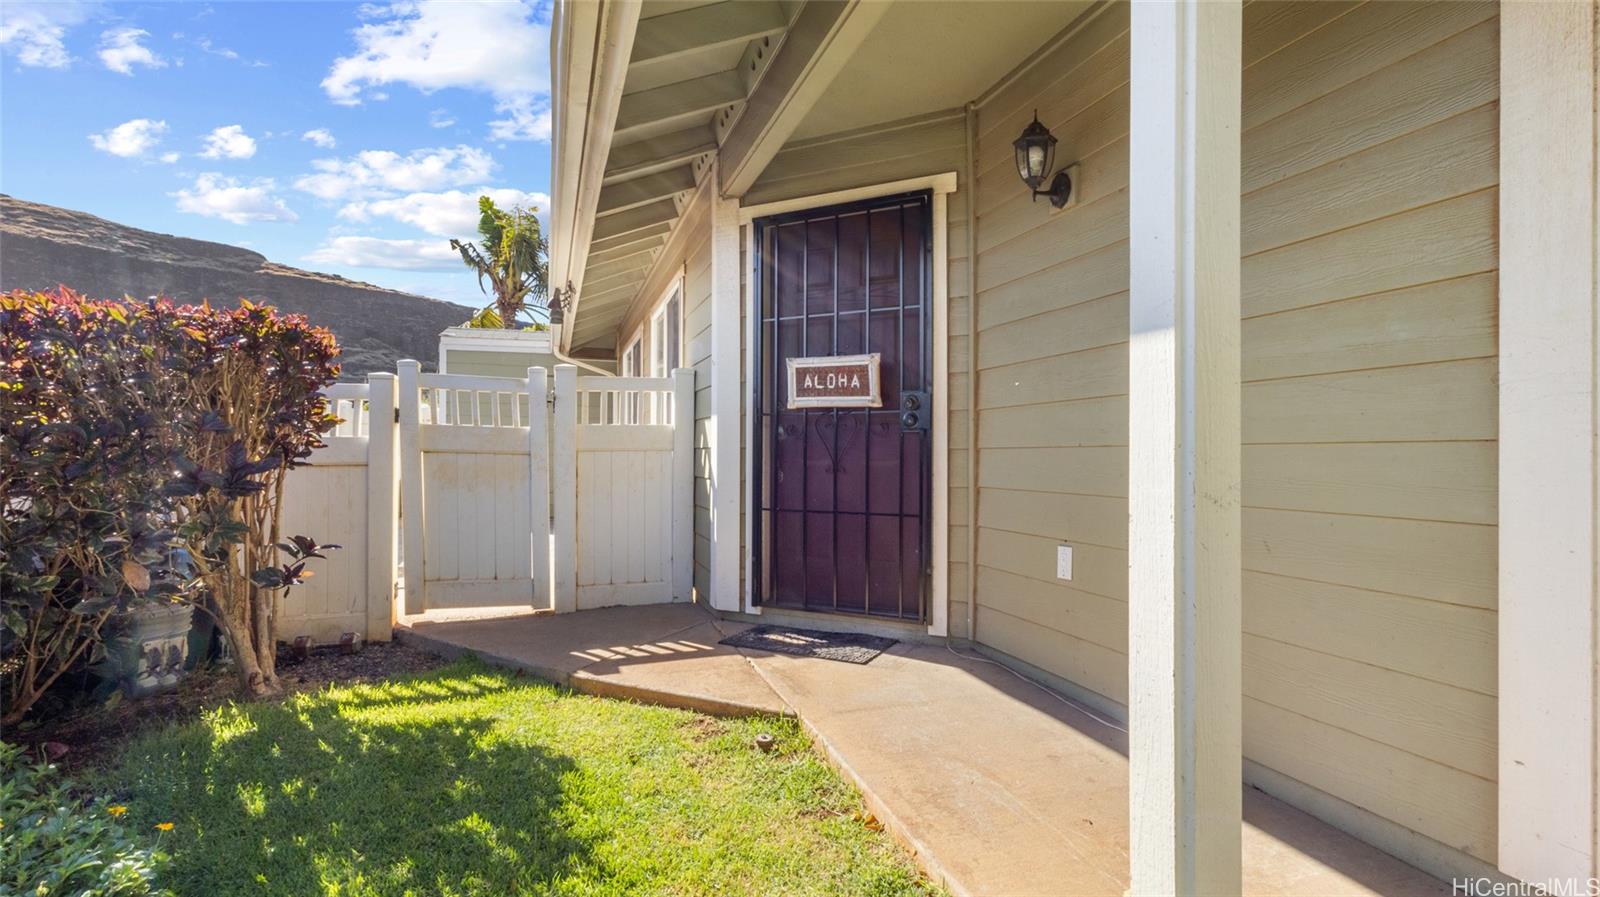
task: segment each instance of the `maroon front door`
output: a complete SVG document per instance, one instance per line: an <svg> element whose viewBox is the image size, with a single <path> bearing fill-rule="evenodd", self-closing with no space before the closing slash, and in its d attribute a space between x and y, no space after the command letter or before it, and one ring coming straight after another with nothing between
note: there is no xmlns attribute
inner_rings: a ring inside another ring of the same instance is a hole
<svg viewBox="0 0 1600 897"><path fill-rule="evenodd" d="M917 193L757 220L754 305L759 321L752 434L756 461L754 582L756 601L766 606L922 620L927 597L931 492L931 326L930 197ZM881 407L789 408L788 359L865 355L879 355Z"/></svg>

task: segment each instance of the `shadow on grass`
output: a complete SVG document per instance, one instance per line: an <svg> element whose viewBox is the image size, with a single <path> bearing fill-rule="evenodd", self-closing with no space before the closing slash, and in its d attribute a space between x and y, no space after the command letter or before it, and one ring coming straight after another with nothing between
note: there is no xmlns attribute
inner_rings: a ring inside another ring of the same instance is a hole
<svg viewBox="0 0 1600 897"><path fill-rule="evenodd" d="M175 822L166 845L175 856L167 882L182 895L255 894L505 894L544 891L588 866L591 844L569 828L563 787L574 761L537 744L527 733L499 729L485 700L517 686L507 679L460 668L442 674L374 688L219 713L205 722L161 733L132 744L116 774L131 810L148 823Z"/></svg>

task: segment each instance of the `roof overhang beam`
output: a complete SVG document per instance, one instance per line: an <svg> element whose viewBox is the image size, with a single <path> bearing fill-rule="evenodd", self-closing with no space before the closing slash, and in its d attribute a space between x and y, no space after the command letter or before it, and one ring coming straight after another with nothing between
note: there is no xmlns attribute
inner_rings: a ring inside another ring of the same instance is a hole
<svg viewBox="0 0 1600 897"><path fill-rule="evenodd" d="M765 72L748 98L743 109L722 140L719 163L720 191L725 198L745 195L892 4L873 0L808 0L788 30Z"/></svg>
<svg viewBox="0 0 1600 897"><path fill-rule="evenodd" d="M640 22L631 57L631 69L636 70L641 66L675 60L711 49L745 43L761 37L781 33L788 22L781 3L773 0L740 0L740 2L722 2L649 18Z"/></svg>
<svg viewBox="0 0 1600 897"><path fill-rule="evenodd" d="M597 205L596 215L605 216L629 209L648 205L694 188L697 182L691 166L683 165L678 168L630 180L613 183L602 188Z"/></svg>
<svg viewBox="0 0 1600 897"><path fill-rule="evenodd" d="M738 71L724 71L629 94L622 97L615 122L614 143L623 144L651 133L685 128L705 119L715 110L744 100L746 87Z"/></svg>

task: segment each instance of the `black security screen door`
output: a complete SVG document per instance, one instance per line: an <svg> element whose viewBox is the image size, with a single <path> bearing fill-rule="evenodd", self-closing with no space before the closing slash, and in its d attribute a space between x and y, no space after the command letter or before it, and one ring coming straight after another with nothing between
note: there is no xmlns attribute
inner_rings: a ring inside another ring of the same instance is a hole
<svg viewBox="0 0 1600 897"><path fill-rule="evenodd" d="M922 620L927 595L931 493L931 255L929 195L917 193L757 220L754 304L759 317L754 420L756 542L753 571L757 602L767 606ZM862 355L880 354L881 408L788 408L787 361L792 358Z"/></svg>

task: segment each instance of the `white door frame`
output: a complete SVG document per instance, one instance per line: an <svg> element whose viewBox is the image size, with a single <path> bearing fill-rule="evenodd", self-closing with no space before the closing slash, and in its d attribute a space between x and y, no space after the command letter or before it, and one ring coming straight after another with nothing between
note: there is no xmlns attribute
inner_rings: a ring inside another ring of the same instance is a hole
<svg viewBox="0 0 1600 897"><path fill-rule="evenodd" d="M714 219L716 228L736 246L743 229L746 265L753 265L755 257L753 220L788 212L815 209L912 192L931 192L932 274L933 409L931 559L932 572L927 632L934 636L947 636L949 613L949 429L948 198L959 186L956 172L944 173L765 203L739 206L736 217ZM739 393L744 420L754 413L751 391L743 387L755 378L754 354L746 351ZM753 569L755 515L746 502L742 557L745 572ZM753 602L753 580L746 574L742 591L742 608L749 613L761 612ZM754 488L754 456L747 444L743 451L743 481ZM746 314L744 331L747 341L758 339L758 316ZM739 309L746 309L751 291L748 283L739 292ZM738 476L738 467L730 467L723 476ZM727 459L729 466L740 462L731 452Z"/></svg>

